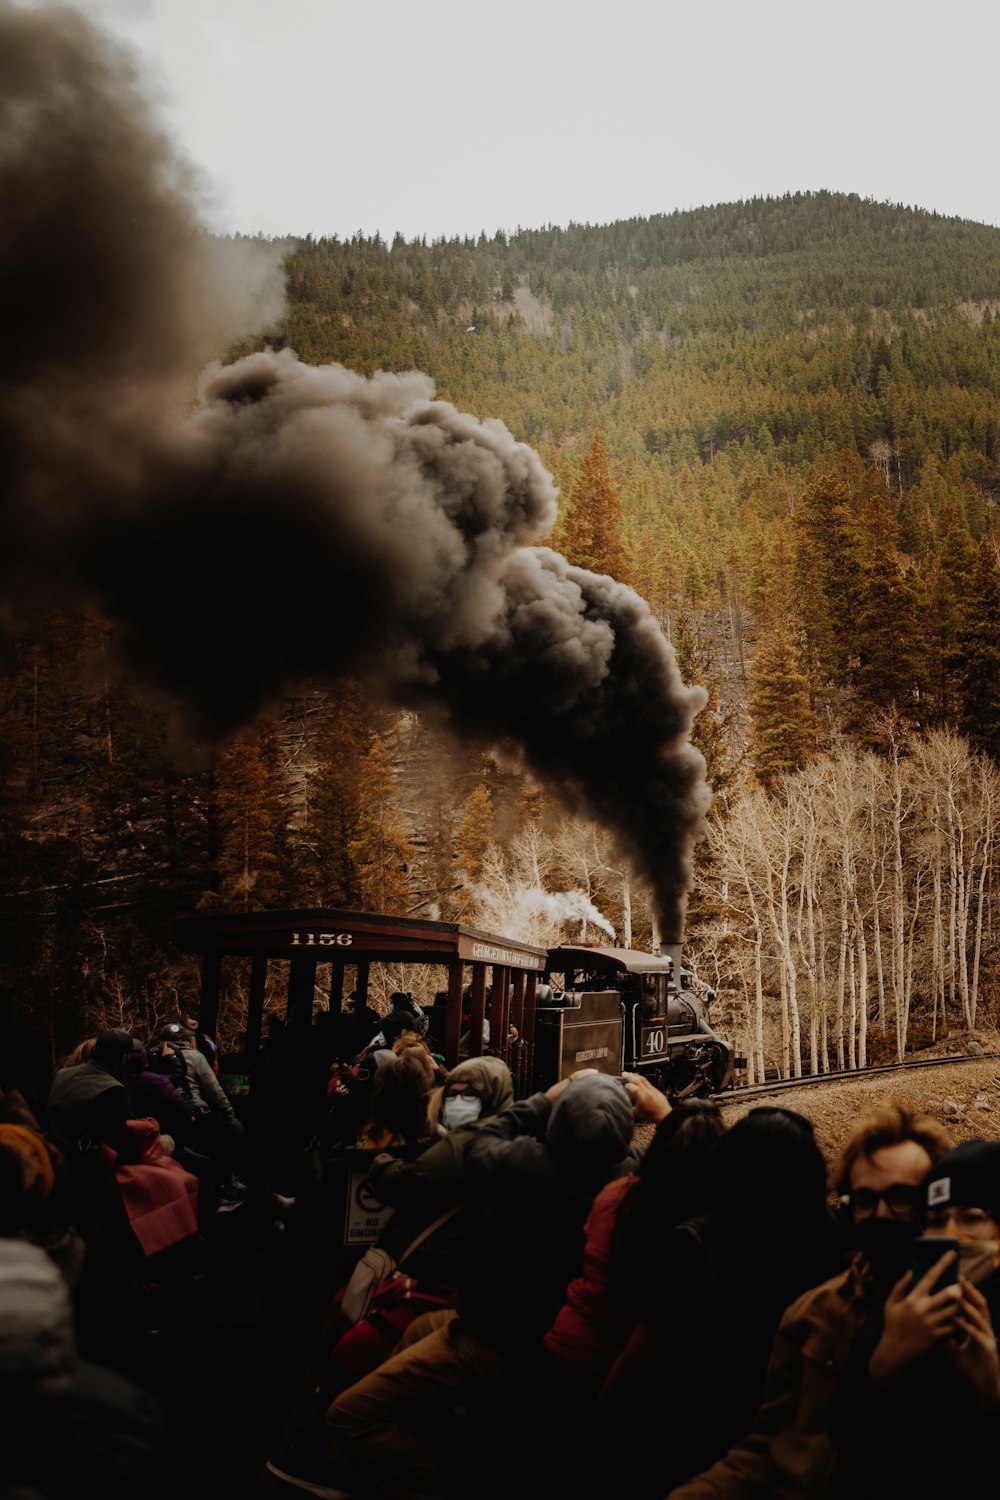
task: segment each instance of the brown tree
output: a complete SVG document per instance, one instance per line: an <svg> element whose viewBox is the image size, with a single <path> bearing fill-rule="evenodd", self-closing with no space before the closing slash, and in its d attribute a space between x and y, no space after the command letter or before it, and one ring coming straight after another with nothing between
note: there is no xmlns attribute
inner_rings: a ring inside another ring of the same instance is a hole
<svg viewBox="0 0 1000 1500"><path fill-rule="evenodd" d="M621 537L621 506L609 472L606 450L600 433L595 433L591 446L581 464L572 499L572 505L566 517L561 538L564 552L568 560L575 565L600 574L608 574L620 582L631 583L630 571Z"/></svg>

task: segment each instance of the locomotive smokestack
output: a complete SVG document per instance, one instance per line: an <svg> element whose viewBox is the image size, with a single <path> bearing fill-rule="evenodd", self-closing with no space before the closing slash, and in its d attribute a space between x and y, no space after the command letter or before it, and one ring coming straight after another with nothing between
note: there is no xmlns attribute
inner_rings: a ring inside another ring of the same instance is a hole
<svg viewBox="0 0 1000 1500"><path fill-rule="evenodd" d="M178 184L182 174L149 124L123 65L80 19L64 13L21 12L0 0L0 203L7 231L0 242L5 341L0 360L0 445L7 473L0 542L10 584L93 597L120 623L131 661L186 707L194 734L222 738L295 683L350 671L389 701L438 716L464 737L494 744L524 763L570 807L603 823L654 889L664 930L680 933L693 844L709 802L702 759L687 736L705 694L682 683L670 648L641 598L622 585L571 566L540 543L556 519L554 487L534 453L495 421L480 422L437 400L423 375L360 377L336 366L311 369L286 352L261 354L197 375L209 344L220 347L238 315L214 291L206 246Z"/></svg>

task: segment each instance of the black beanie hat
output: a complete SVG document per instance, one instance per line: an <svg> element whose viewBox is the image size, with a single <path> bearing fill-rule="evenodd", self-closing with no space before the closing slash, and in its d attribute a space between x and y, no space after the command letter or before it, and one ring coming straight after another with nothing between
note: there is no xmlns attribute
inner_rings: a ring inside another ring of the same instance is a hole
<svg viewBox="0 0 1000 1500"><path fill-rule="evenodd" d="M934 1165L925 1182L927 1207L946 1207L952 1203L967 1208L982 1208L1000 1223L1000 1142L973 1140L962 1144L943 1155Z"/></svg>
<svg viewBox="0 0 1000 1500"><path fill-rule="evenodd" d="M96 1038L91 1056L92 1061L106 1067L119 1065L123 1056L132 1054L133 1040L130 1034L122 1029L116 1028L100 1032Z"/></svg>

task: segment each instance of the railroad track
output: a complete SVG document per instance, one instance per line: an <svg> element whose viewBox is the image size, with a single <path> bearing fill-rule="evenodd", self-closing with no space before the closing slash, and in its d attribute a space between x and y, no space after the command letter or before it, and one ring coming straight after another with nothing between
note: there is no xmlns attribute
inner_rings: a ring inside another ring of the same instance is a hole
<svg viewBox="0 0 1000 1500"><path fill-rule="evenodd" d="M808 1075L801 1078L779 1079L751 1086L736 1087L710 1096L713 1101L722 1104L776 1092L807 1087L821 1087L828 1083L846 1079L853 1080L885 1074L893 1074L913 1069L947 1066L970 1062L979 1062L1000 1059L1000 1052L985 1052L977 1055L967 1054L938 1058L914 1059L898 1063Z"/></svg>

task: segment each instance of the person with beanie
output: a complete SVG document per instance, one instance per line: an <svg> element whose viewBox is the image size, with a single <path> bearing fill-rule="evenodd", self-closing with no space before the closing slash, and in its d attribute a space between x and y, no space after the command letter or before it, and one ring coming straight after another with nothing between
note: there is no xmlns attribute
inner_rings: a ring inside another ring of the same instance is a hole
<svg viewBox="0 0 1000 1500"><path fill-rule="evenodd" d="M52 1082L48 1102L48 1116L53 1135L59 1144L78 1151L101 1144L107 1145L123 1161L136 1161L141 1154L141 1145L126 1124L133 1115L126 1085L133 1054L133 1040L129 1032L113 1027L98 1034L88 1061L59 1069Z"/></svg>
<svg viewBox="0 0 1000 1500"><path fill-rule="evenodd" d="M843 1150L834 1181L841 1200L843 1234L852 1256L846 1269L804 1292L783 1312L767 1364L764 1399L744 1436L710 1467L670 1491L670 1500L803 1500L828 1496L838 1458L831 1429L831 1410L858 1381L851 1368L852 1354L861 1331L878 1327L884 1301L909 1262L913 1239L919 1234L923 1182L934 1163L951 1147L950 1138L937 1121L907 1104L893 1103L865 1116Z"/></svg>
<svg viewBox="0 0 1000 1500"><path fill-rule="evenodd" d="M1000 1327L1000 1143L974 1139L941 1156L927 1176L923 1192L924 1220L930 1234L956 1238L959 1252L947 1248L918 1280L909 1270L894 1284L878 1321L860 1330L852 1349L843 1389L831 1415L831 1431L840 1455L831 1494L853 1500L874 1500L887 1494L939 1495L954 1487L956 1454L969 1475L987 1474L1000 1440L1000 1368L996 1332ZM917 1434L928 1435L929 1441L913 1441ZM948 1281L948 1273L957 1271L957 1281Z"/></svg>

